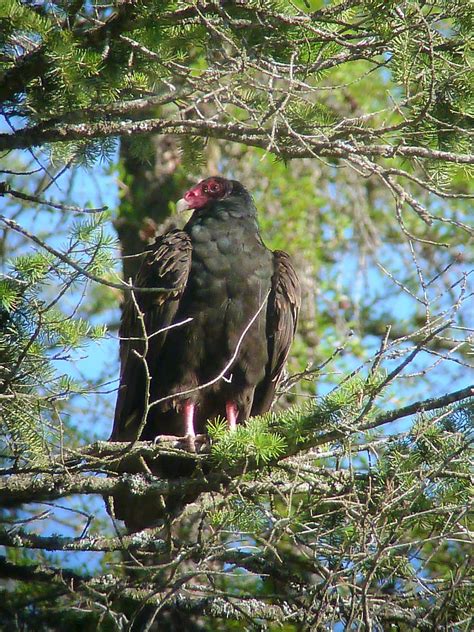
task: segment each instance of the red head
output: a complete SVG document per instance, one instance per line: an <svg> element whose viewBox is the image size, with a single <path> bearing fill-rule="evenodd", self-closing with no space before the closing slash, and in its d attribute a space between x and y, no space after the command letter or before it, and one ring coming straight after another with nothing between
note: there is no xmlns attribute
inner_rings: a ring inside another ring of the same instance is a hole
<svg viewBox="0 0 474 632"><path fill-rule="evenodd" d="M177 204L177 210L201 209L210 202L223 199L229 195L232 191L233 186L231 181L221 177L215 176L203 180L187 191L181 200Z"/></svg>

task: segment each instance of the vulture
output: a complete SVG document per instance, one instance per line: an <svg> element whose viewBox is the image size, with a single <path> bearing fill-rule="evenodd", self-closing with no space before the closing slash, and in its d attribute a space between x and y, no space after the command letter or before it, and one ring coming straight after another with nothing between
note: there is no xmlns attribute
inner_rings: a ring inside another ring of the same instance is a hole
<svg viewBox="0 0 474 632"><path fill-rule="evenodd" d="M120 331L120 380L111 441L153 440L160 435L186 436L192 445L196 434L205 432L207 421L218 417L226 419L230 431L253 415L269 411L295 332L300 304L300 284L289 255L282 251L270 251L263 243L257 223L256 210L252 197L240 182L215 176L207 178L188 190L177 205L178 210L193 210L193 214L182 230L172 230L161 236L146 251L132 289L124 307ZM157 469L166 475L183 475L183 470L171 471L161 464ZM116 515L126 513L123 506Z"/></svg>

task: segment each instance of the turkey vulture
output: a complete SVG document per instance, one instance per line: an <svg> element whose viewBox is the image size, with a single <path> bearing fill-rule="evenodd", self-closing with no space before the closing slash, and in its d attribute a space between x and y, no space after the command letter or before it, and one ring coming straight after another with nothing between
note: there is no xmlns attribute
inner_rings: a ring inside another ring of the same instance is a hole
<svg viewBox="0 0 474 632"><path fill-rule="evenodd" d="M271 252L262 242L256 219L256 209L251 196L240 182L211 176L188 190L178 205L178 209L194 209L193 215L182 230L172 230L157 239L147 250L135 281L135 287L162 288L164 292L134 292L125 304L120 332L121 375L112 436L112 441L152 440L159 435L193 436L205 432L206 421L218 417L226 418L230 429L252 416L269 410L294 336L300 304L300 285L289 256L283 251Z"/></svg>

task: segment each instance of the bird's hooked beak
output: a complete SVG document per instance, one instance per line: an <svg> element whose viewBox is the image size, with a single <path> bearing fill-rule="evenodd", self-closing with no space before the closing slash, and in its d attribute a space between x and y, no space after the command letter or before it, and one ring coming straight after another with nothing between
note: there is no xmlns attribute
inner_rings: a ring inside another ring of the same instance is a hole
<svg viewBox="0 0 474 632"><path fill-rule="evenodd" d="M185 198L181 198L176 204L176 208L177 212L182 212L186 211L191 210L191 206L190 205L186 200Z"/></svg>
<svg viewBox="0 0 474 632"><path fill-rule="evenodd" d="M201 182L187 191L186 192L181 200L179 200L176 205L177 212L200 209L208 203L209 199L208 195L204 194L202 189Z"/></svg>

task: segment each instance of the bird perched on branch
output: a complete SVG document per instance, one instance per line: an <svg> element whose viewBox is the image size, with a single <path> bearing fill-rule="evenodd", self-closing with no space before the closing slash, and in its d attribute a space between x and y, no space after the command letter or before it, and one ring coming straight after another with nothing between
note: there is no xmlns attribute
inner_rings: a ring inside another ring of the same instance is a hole
<svg viewBox="0 0 474 632"><path fill-rule="evenodd" d="M193 209L193 215L182 230L172 230L160 237L147 250L124 309L120 333L120 384L111 441L151 440L160 435L186 436L192 445L195 434L205 432L206 421L218 417L225 418L231 430L251 416L269 411L294 336L300 304L300 284L289 256L283 251L270 251L263 243L258 229L255 206L251 196L240 182L211 176L191 188L178 203L178 210ZM157 289L156 293L138 288Z"/></svg>

